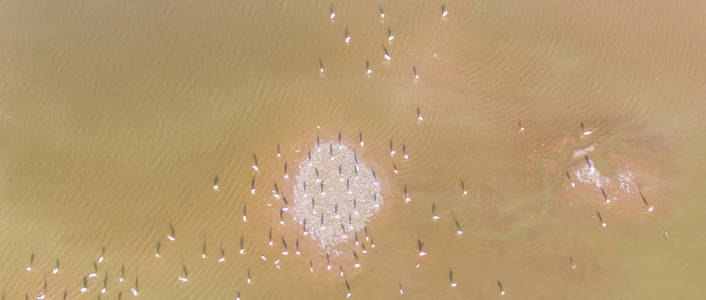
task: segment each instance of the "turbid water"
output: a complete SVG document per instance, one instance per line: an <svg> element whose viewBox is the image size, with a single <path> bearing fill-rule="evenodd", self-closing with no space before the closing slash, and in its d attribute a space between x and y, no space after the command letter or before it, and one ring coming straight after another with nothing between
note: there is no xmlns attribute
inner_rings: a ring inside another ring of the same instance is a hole
<svg viewBox="0 0 706 300"><path fill-rule="evenodd" d="M0 1L0 287L6 299L29 297L96 299L106 283L102 299L132 298L136 280L138 297L146 299L274 299L345 299L388 299L401 296L417 299L488 299L496 297L530 299L702 299L704 294L706 193L701 182L706 172L706 70L706 1L381 1L330 2L278 1ZM274 183L293 208L298 168L319 140L337 142L340 131L342 145L354 151L368 170L375 170L384 203L347 242L339 243L340 255L329 255L285 212L279 221L284 202L273 195Z"/></svg>

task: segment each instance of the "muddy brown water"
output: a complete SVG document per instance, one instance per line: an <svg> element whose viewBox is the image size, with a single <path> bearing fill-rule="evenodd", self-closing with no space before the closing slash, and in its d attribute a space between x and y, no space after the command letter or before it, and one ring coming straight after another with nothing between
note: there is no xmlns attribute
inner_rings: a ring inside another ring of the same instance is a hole
<svg viewBox="0 0 706 300"><path fill-rule="evenodd" d="M236 299L325 299L345 298L347 288L338 271L342 265L354 299L388 299L401 296L419 299L489 299L501 296L496 280L501 280L508 299L701 299L706 292L701 282L705 274L704 191L702 180L706 172L706 99L705 2L696 1L407 1L352 1L1 1L0 8L0 286L7 300L40 296L46 277L49 299L59 299L66 289L69 298L95 299L108 275L106 299L128 298L137 276L141 299ZM285 160L292 178L307 149L315 145L318 124L321 139L336 140L338 135L379 176L385 203L367 225L376 247L366 240L367 254L359 252L361 268L353 268L352 253L334 257L330 272L320 249L293 222L278 224L281 202L270 194L275 179L285 195L292 195L292 184L282 178ZM587 163L572 153L593 145L589 160L610 182L602 187L613 201L607 205L598 187L574 179L575 189L566 178ZM90 274L103 246L107 251L85 293L80 292L83 277ZM283 236L290 249L299 236L303 255L280 255ZM649 213L638 194L638 186L655 210ZM418 257L417 240L422 240L427 256ZM252 154L257 154L260 172L252 170ZM412 201L405 205L403 191L405 183ZM186 264L189 282L178 282ZM122 265L126 270L125 283L118 282ZM599 211L607 226L602 228L595 211ZM457 287L448 285L451 268ZM328 16L331 6L337 14L333 23ZM253 175L257 194L249 194ZM221 191L211 189L216 175ZM398 154L390 158L390 140ZM440 219L432 221L432 203ZM59 274L50 274L59 258ZM592 134L582 135L580 121ZM205 241L208 259L200 258ZM176 241L167 240L172 225ZM249 222L241 222L245 205ZM458 236L454 216L464 232ZM270 227L274 244L267 246ZM404 144L409 160L400 156ZM238 254L243 237L245 255ZM154 256L159 241L161 259ZM358 145L361 131L366 147ZM275 157L278 143L283 157ZM385 61L383 46L392 59ZM442 19L442 4L449 14ZM469 195L462 195L461 180ZM226 260L218 263L223 248Z"/></svg>

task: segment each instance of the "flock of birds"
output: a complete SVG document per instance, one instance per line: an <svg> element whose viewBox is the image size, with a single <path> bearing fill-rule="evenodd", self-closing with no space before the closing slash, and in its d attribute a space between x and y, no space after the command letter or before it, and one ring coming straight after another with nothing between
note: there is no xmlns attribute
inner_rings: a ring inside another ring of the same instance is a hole
<svg viewBox="0 0 706 300"><path fill-rule="evenodd" d="M388 47L383 46L383 57L385 61L391 61L391 56L387 48ZM336 17L336 13L332 4L329 11L330 15L329 16L331 23L335 22ZM351 43L351 38L347 27L344 31L344 41L347 45ZM369 61L366 61L365 66L365 71L367 75L372 75L373 71ZM445 5L441 5L441 14L443 20L448 16L448 11ZM391 28L388 28L387 35L387 41L391 42L395 39ZM413 77L415 79L419 79L419 75L416 68L416 65L412 65ZM385 12L382 7L379 7L379 12L381 21L385 21ZM325 69L322 61L320 58L319 63L319 72L323 75Z"/></svg>
<svg viewBox="0 0 706 300"><path fill-rule="evenodd" d="M392 60L391 54L386 46L382 46L383 54L383 59L388 62ZM366 59L365 66L365 74L370 77L373 73L370 61ZM329 18L332 23L335 22L336 17L336 13L332 4L329 11ZM344 41L346 45L351 44L351 37L347 28L344 31ZM395 38L391 28L388 28L386 42L391 43ZM441 16L442 20L446 20L448 13L446 5L441 5ZM412 65L413 80L419 80L420 76L417 70L416 65ZM323 76L325 72L323 60L319 57L319 73ZM384 22L386 14L384 10L380 5L379 10L380 19ZM417 118L419 121L423 120L419 106L417 108ZM437 53L433 53L433 57L437 57Z"/></svg>
<svg viewBox="0 0 706 300"><path fill-rule="evenodd" d="M105 262L106 248L102 247L100 256L91 263L93 267L88 274L82 277L78 292L82 294L89 292L89 288L93 290L89 283L102 277L102 285L98 286L97 300L109 293L109 278L107 270L103 276L99 275L99 266ZM356 249L362 254L369 253L366 244L372 249L376 246L366 226L363 239L358 238L359 231L354 234L355 238L352 254L354 268L360 268L360 257ZM141 293L140 279L136 271L134 281L128 282L124 263L116 279L120 286L117 292L117 299L122 299L123 295L122 287L127 287L130 295L138 297ZM272 193L273 197L281 202L279 224L284 225L288 223L283 217L283 212L287 211L289 204L287 199L275 181ZM286 241L285 237L281 237L279 245L283 248L277 253L281 255L273 259L263 255L258 256L263 261L271 260L277 269L281 268L280 261L290 254L290 249ZM344 279L347 298L352 296L352 289L342 262L338 267L337 275ZM331 256L327 249L323 249L321 256L325 256L326 264L321 266L322 270L330 271L334 269ZM180 282L185 283L190 281L189 270L184 263L181 273L175 277ZM41 300L48 297L48 286L45 274L43 289L35 298ZM451 211L451 216L455 225L455 234L460 236L464 233L459 221ZM457 287L458 283L454 277L454 269L450 268L448 274L448 283L451 288ZM422 240L418 238L416 247L418 251L418 256L423 257L427 255ZM170 224L166 237L169 242L174 242L176 238L175 228ZM28 272L35 272L35 254L32 253L28 264L25 269ZM436 202L431 205L431 217L434 222L441 220L436 208ZM403 201L407 204L412 202L406 183L403 188ZM158 259L162 257L162 242L158 241L155 248L154 257ZM50 271L49 276L60 274L60 262L57 258L55 265ZM266 244L268 248L274 246L272 227L270 227ZM256 173L260 172L257 156L253 154L252 170ZM300 241L297 236L293 253L297 256L301 256ZM284 161L282 176L285 180L289 179L288 163ZM505 289L501 280L496 280L499 295L505 295ZM254 175L250 187L250 194L254 195L258 194ZM398 154L391 140L389 146L389 154L392 159ZM461 195L465 197L469 195L464 182L460 180ZM645 205L650 212L654 210L640 190L640 196ZM212 190L220 191L219 179L217 175L213 181ZM221 246L218 264L226 261L225 250ZM602 227L608 226L598 209L596 215ZM244 244L244 236L241 236L239 254L246 255ZM408 160L407 146L403 144L401 148L403 160ZM334 22L336 18L336 13L332 5L329 12L330 21ZM248 222L247 211L247 206L243 205L242 222ZM441 5L441 17L445 19L448 15L447 6ZM581 134L586 137L594 132L585 129L581 121ZM344 34L344 40L347 45L352 41L347 28ZM362 149L365 145L362 132L358 133L359 140L358 144ZM391 57L387 48L383 48L383 56L385 60L390 61ZM246 282L249 286L253 282L250 270L248 267ZM208 256L205 242L200 257L205 260ZM391 165L393 174L400 173L394 160ZM317 269L311 259L308 264L310 273ZM417 108L417 122L424 121L420 109ZM420 77L414 64L412 70L415 81ZM365 74L372 74L370 63L366 62ZM572 188L576 186L568 171L566 175ZM589 157L585 155L586 164L593 170L593 164ZM394 38L392 31L388 29L387 40L391 42ZM322 75L325 71L323 62L319 60L319 70ZM277 159L283 158L278 143L276 154ZM306 235L306 221L298 223L302 226L302 233ZM379 7L380 18L384 20L386 11ZM398 282L399 294L404 295L403 284ZM572 256L570 260L572 270L577 267ZM67 288L63 293L63 299L68 299L69 291ZM526 128L519 122L519 132L524 133ZM605 191L601 188L606 203L610 202ZM375 171L371 169L372 175L378 183ZM240 291L235 294L235 299L240 300ZM25 300L31 299L29 294L25 294ZM318 135L316 148L320 147ZM267 202L266 206L273 207L272 203ZM341 134L339 133L338 142L341 143ZM334 255L345 255L337 251ZM421 264L415 264L418 269ZM307 158L311 159L311 152Z"/></svg>
<svg viewBox="0 0 706 300"><path fill-rule="evenodd" d="M93 268L87 275L83 276L79 290L81 294L89 292L89 282L99 278L99 265L105 261L106 248L102 246L100 256L92 262ZM364 240L358 238L358 232L355 233L354 246L364 254L368 253L366 241L371 248L375 248L375 244L370 233L366 227L364 231ZM284 194L275 181L272 193L273 197L282 201L279 223L286 226L287 222L282 216L282 212L287 211L289 203ZM276 269L280 269L280 261L290 253L285 237L281 237L281 256L272 260ZM352 290L342 263L338 267L338 275L344 279L347 299L352 296ZM334 249L324 249L326 261L325 270L330 271L334 269L329 250L334 251L336 256L342 253ZM98 300L108 292L108 276L107 271L103 276L102 284L97 295ZM129 293L133 296L139 296L141 291L139 279L136 273L133 285L129 289ZM189 282L189 272L185 263L182 267L182 273L176 277L179 282ZM127 284L125 264L120 269L117 280L120 285ZM177 241L174 226L170 225L165 238L171 242ZM35 297L39 300L46 299L48 295L47 280L45 276L42 292ZM448 282L450 287L455 287L459 285L454 277L454 270L450 268L448 274ZM403 200L406 205L412 202L406 183L403 187ZM418 238L417 243L418 256L423 257L427 255L422 241ZM34 272L35 254L31 253L28 266L24 269L28 272ZM463 229L452 211L451 215L456 227L456 232L459 236L463 234ZM639 194L648 212L654 211L654 206L650 205L640 189ZM154 257L158 259L162 257L162 242L158 241L155 248ZM270 227L266 244L269 248L275 245L272 228ZM352 250L354 261L354 268L361 268L360 257L356 250ZM439 221L440 217L436 209L436 203L433 203L431 209L432 221ZM254 173L260 172L257 156L253 153L253 161L251 167ZM290 177L288 171L288 163L284 161L282 177L287 181ZM50 272L52 276L60 273L60 262L57 257L54 268ZM389 147L389 157L393 158L398 154L391 140ZM408 160L407 145L401 144L402 160ZM465 197L469 195L464 182L460 180L461 195ZM596 210L596 215L602 227L608 226L600 212ZM300 241L297 236L294 254L301 257ZM212 190L220 191L219 179L217 175L213 181ZM218 264L226 261L225 250L221 246ZM239 254L245 256L244 236L241 236ZM496 280L500 295L505 295L505 289L501 281ZM208 258L205 241L200 256L203 260ZM358 132L360 148L364 148L365 143L362 132ZM611 201L604 189L599 188L607 205ZM594 166L587 154L584 158L587 166L593 170ZM250 193L256 196L255 180L253 176ZM582 121L581 130L583 136L591 135L592 131L585 130ZM247 209L244 205L242 217L242 222L247 222ZM309 272L315 272L315 266L312 260L309 260ZM249 285L253 283L249 267L246 282ZM393 174L400 174L397 165L392 161ZM299 222L302 228L303 235L307 236L306 223ZM404 295L403 283L398 283L399 295ZM576 186L568 171L567 177L572 188ZM569 257L571 269L577 268L573 258ZM317 135L316 151L321 151L321 146ZM69 290L64 290L62 299L68 299ZM276 155L278 159L282 157L278 143ZM519 130L522 134L526 128L519 122ZM120 289L117 294L117 299L122 299L123 293ZM260 254L261 261L267 261L268 257ZM338 144L342 144L342 137L339 131ZM371 169L372 174L378 184L375 171ZM311 160L311 151L308 151L308 160ZM235 299L240 299L240 292L238 291ZM272 203L266 202L267 207L273 207ZM30 299L29 294L25 294L25 299ZM416 268L420 268L420 264L416 264ZM354 169L358 163L357 158L355 164Z"/></svg>

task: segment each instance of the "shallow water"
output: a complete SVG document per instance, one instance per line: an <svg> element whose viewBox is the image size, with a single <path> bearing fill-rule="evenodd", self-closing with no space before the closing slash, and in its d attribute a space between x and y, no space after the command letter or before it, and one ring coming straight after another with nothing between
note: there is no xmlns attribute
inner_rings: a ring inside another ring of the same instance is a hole
<svg viewBox="0 0 706 300"><path fill-rule="evenodd" d="M385 299L398 296L401 283L405 296L421 299L485 299L499 296L499 279L509 299L702 299L706 241L701 225L706 211L701 181L706 171L706 131L701 118L706 112L706 24L701 16L706 4L699 1L530 1L447 1L448 17L442 18L441 1L351 2L215 1L4 1L0 3L0 256L0 286L9 300L40 295L46 277L49 297L59 298L65 290L74 299L105 246L105 259L82 298L95 298L108 274L108 298L127 297L138 275L142 299L234 299L239 291L242 299L343 299L348 291L337 267L342 265L354 299ZM282 177L285 160L292 174L316 139L318 124L322 140L335 140L340 130L345 144L378 173L385 203L367 225L376 247L363 255L357 246L361 267L354 270L352 254L335 258L330 272L316 243L302 236L298 224L279 225L279 201L270 194L274 179L288 196L293 189ZM589 155L595 169L612 182L604 186L610 205L596 186L565 178L585 167L586 161L573 153L593 145ZM299 236L303 255L281 256L283 236L290 247ZM631 172L631 190L621 189L619 177ZM637 191L638 185L655 211L648 212ZM126 284L117 282L122 264L126 269ZM251 169L253 152L258 155L258 173ZM189 282L178 282L186 264ZM593 133L582 137L580 121ZM406 184L411 202L405 205L403 189ZM418 239L428 254L419 258ZM212 189L214 177L219 177L219 192ZM449 287L449 269L458 285ZM60 273L50 274L59 258ZM432 203L440 219L432 221ZM404 144L410 159L400 157ZM35 253L31 272L24 271ZM398 154L390 158L390 141ZM328 18L333 3L335 23ZM167 240L172 225L175 242ZM257 194L250 193L253 175ZM207 260L200 258L206 242ZM158 241L161 259L154 258ZM455 217L464 234L458 236ZM227 260L218 263L223 248ZM378 6L386 12L381 23ZM358 145L361 131L366 147ZM273 247L267 246L271 227ZM246 205L248 222L241 220ZM392 59L384 60L384 46ZM239 254L241 236L245 254ZM414 80L413 65L421 78ZM601 227L598 210L607 226ZM366 76L366 60L372 72Z"/></svg>

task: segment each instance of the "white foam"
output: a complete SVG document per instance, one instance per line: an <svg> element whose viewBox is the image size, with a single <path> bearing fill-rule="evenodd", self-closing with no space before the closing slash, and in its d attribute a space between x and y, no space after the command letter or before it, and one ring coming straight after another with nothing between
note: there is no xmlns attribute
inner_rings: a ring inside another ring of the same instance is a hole
<svg viewBox="0 0 706 300"><path fill-rule="evenodd" d="M632 190L633 175L631 171L627 169L622 169L618 175L618 180L620 184L620 189L625 192L629 193L633 191Z"/></svg>
<svg viewBox="0 0 706 300"><path fill-rule="evenodd" d="M592 185L599 188L608 184L611 182L611 179L602 175L595 167L589 167L587 163L580 168L574 172L574 175L577 180L582 183Z"/></svg>
<svg viewBox="0 0 706 300"><path fill-rule="evenodd" d="M575 150L574 149L573 156L574 158L578 157L582 157L595 150L595 146L596 145L592 144L587 147L583 149Z"/></svg>

